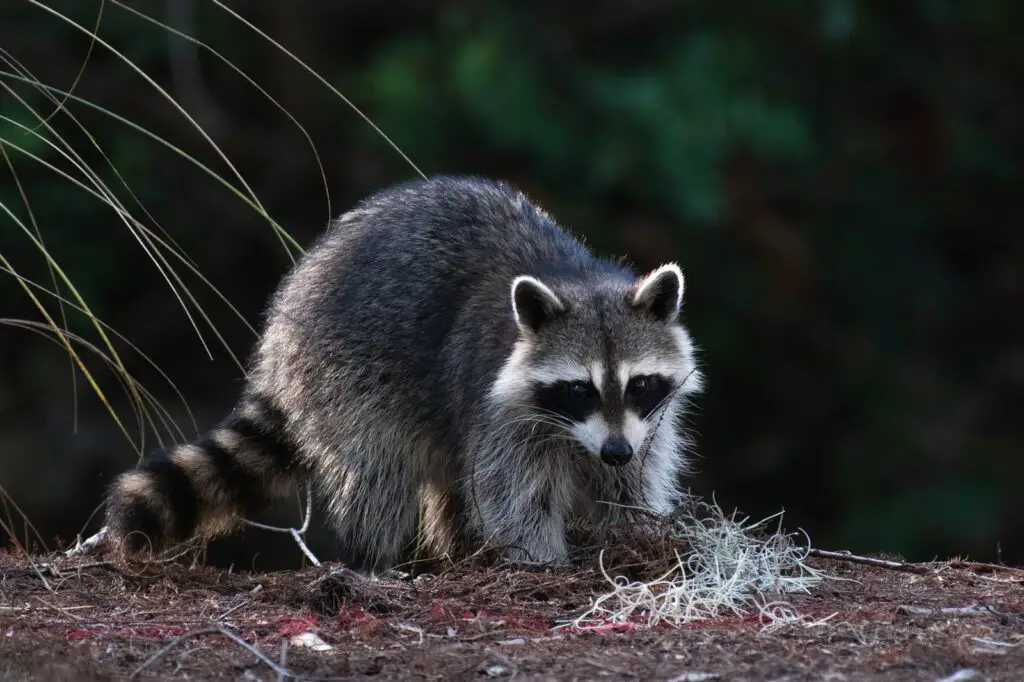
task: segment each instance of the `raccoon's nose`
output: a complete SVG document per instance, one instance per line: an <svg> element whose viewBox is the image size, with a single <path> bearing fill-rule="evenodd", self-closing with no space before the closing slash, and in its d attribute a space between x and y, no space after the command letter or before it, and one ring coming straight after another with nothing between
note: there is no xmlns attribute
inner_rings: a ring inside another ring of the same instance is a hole
<svg viewBox="0 0 1024 682"><path fill-rule="evenodd" d="M609 438L602 447L600 455L603 463L614 466L622 466L629 462L633 455L633 449L629 442L624 438L622 436Z"/></svg>

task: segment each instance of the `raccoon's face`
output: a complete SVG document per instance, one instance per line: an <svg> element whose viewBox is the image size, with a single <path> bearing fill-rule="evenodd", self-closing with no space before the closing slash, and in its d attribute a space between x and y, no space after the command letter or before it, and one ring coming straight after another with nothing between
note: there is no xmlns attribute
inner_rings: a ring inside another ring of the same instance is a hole
<svg viewBox="0 0 1024 682"><path fill-rule="evenodd" d="M677 265L666 264L635 283L614 277L593 281L543 282L531 276L518 276L512 284L512 309L520 334L513 351L490 391L493 399L525 406L542 422L568 431L583 449L611 466L625 465L648 445L662 422L675 420L688 394L700 389L701 376L694 363L693 343L678 318L682 300L683 276Z"/></svg>

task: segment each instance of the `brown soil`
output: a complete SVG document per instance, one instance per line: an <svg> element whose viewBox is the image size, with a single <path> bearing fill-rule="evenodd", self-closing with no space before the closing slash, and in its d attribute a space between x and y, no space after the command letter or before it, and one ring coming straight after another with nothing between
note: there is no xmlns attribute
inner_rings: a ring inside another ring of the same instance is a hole
<svg viewBox="0 0 1024 682"><path fill-rule="evenodd" d="M500 565L463 564L414 579L368 579L331 565L290 572L241 574L178 563L124 564L101 555L66 559L34 558L35 569L19 553L0 553L0 678L7 680L122 680L144 665L140 678L273 680L287 677L349 679L484 679L514 676L521 679L834 680L937 680L969 667L985 675L968 679L1024 680L1024 572L947 564L926 575L818 559L813 564L844 580L828 580L808 595L787 595L786 600L812 620L836 614L823 623L764 628L758 617L723 617L678 628L632 624L583 633L551 627L576 617L605 586L598 572L523 571ZM327 652L299 646L292 638L311 631L332 647ZM255 656L254 649L284 669L275 670Z"/></svg>

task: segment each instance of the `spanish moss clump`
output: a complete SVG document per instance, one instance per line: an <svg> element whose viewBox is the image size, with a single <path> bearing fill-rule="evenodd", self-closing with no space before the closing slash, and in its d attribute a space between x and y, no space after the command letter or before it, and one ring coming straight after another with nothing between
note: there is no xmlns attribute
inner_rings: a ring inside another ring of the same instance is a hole
<svg viewBox="0 0 1024 682"><path fill-rule="evenodd" d="M600 550L596 559L611 590L593 599L590 608L574 620L563 624L581 630L621 623L632 623L680 625L725 615L745 616L758 615L766 626L803 619L779 597L787 593L807 592L827 576L806 564L810 544L797 542L802 533L785 533L781 526L782 512L757 522L726 515L717 504L690 497L670 518L642 525L642 532L629 543L606 545L617 549ZM619 569L609 569L606 557L613 552ZM777 520L779 525L773 530L768 527Z"/></svg>

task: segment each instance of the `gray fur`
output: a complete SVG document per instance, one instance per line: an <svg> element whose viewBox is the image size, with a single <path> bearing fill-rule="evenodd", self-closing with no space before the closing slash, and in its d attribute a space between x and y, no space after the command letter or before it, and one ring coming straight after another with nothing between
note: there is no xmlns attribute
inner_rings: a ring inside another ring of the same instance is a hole
<svg viewBox="0 0 1024 682"><path fill-rule="evenodd" d="M564 530L571 518L616 519L622 508L600 502L645 506L662 513L670 511L678 495L677 479L687 463L680 421L687 395L701 387L688 334L676 318L683 282L674 265L661 269L644 286L629 269L596 258L511 186L479 179L442 177L397 186L370 197L339 218L282 283L270 305L239 413L255 400L267 406L257 421L274 414L273 434L294 459L269 468L263 484L250 486L269 501L303 473L311 476L351 564L381 569L405 559L415 541L433 555L461 553L486 541L512 559L563 562L569 557ZM175 449L147 460L112 489L109 519L117 537L143 527L162 544L208 528L221 533L242 504L206 493L191 471L184 472L199 494L181 496L161 483L175 458ZM537 409L537 367L550 374L571 367L600 368L601 403L590 429ZM623 395L623 361L656 368L675 389L646 421L633 417ZM636 456L621 467L602 464L598 437L607 430L608 437L635 438ZM237 460L239 452L225 435L235 428L230 420L220 430L220 447ZM196 503L192 512L172 508L179 504ZM195 524L170 524L191 514ZM132 519L155 517L147 525Z"/></svg>

